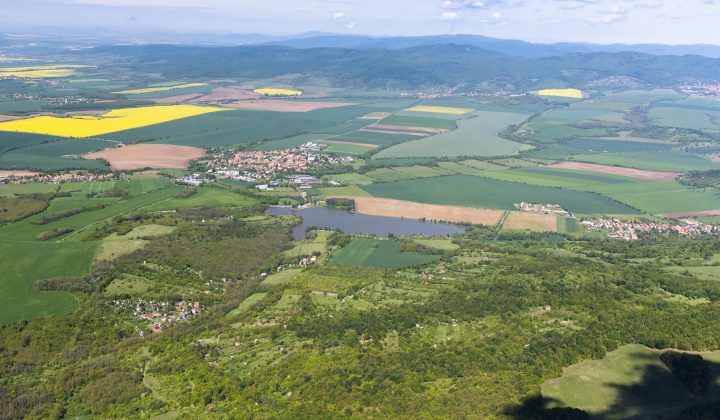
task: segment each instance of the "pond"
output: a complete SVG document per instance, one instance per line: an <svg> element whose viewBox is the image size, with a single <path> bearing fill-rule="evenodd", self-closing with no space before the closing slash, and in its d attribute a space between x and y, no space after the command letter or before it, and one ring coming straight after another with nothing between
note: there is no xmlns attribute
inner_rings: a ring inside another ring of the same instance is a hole
<svg viewBox="0 0 720 420"><path fill-rule="evenodd" d="M289 207L270 207L265 213L269 215L287 215L291 214L301 216L303 220L302 224L293 229L293 235L296 240L304 238L306 227L313 226L320 228L340 229L346 233L373 234L380 236L386 236L390 233L407 236L415 234L427 236L442 236L455 233L461 233L466 230L461 226L445 223L360 214L338 209L323 207L317 207L294 210Z"/></svg>

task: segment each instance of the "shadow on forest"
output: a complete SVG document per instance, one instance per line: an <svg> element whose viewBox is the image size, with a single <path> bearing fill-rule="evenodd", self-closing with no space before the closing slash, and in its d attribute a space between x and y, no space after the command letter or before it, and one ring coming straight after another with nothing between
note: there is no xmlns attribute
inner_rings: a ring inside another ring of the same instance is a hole
<svg viewBox="0 0 720 420"><path fill-rule="evenodd" d="M660 353L649 353L645 354L633 354L632 358L637 360L635 371L627 374L641 378L632 385L608 382L588 385L588 389L580 389L576 391L589 394L600 387L611 388L617 397L602 411L591 414L578 408L566 407L558 407L563 401L541 396L527 399L521 404L509 407L503 413L516 420L538 420L561 419L565 420L588 419L635 419L671 419L675 420L696 419L701 420L720 419L720 363L705 360L712 373L709 387L705 393L696 395L667 368L659 360Z"/></svg>

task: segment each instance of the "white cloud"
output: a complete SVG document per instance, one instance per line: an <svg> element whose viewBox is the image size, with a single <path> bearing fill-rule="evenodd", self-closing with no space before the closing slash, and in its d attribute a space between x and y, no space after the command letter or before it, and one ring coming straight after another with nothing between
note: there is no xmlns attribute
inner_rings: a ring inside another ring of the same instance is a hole
<svg viewBox="0 0 720 420"><path fill-rule="evenodd" d="M501 13L497 12L494 13L486 18L481 19L482 22L487 24L494 25L504 25L507 21L507 20Z"/></svg>
<svg viewBox="0 0 720 420"><path fill-rule="evenodd" d="M458 19L458 14L454 12L443 12L438 18L439 20L444 21L454 21Z"/></svg>
<svg viewBox="0 0 720 420"><path fill-rule="evenodd" d="M608 14L600 18L596 17L591 17L587 19L587 22L594 24L611 24L627 19L623 14L613 13L615 14Z"/></svg>
<svg viewBox="0 0 720 420"><path fill-rule="evenodd" d="M356 22L349 17L343 12L336 12L334 13L333 14L333 19L336 24L340 24L348 29L352 29L356 24Z"/></svg>
<svg viewBox="0 0 720 420"><path fill-rule="evenodd" d="M458 1L451 1L449 0L442 3L441 8L448 9L458 9L463 7L463 3Z"/></svg>
<svg viewBox="0 0 720 420"><path fill-rule="evenodd" d="M639 3L637 6L639 8L653 9L658 8L662 6L662 2L659 0L650 0Z"/></svg>
<svg viewBox="0 0 720 420"><path fill-rule="evenodd" d="M604 10L598 13L617 14L623 14L627 13L630 9L629 7L625 6L618 6L616 5Z"/></svg>
<svg viewBox="0 0 720 420"><path fill-rule="evenodd" d="M586 3L575 1L567 3L561 6L560 5L560 9L569 10L577 9L585 7Z"/></svg>
<svg viewBox="0 0 720 420"><path fill-rule="evenodd" d="M333 14L333 19L335 20L339 20L344 18L345 16L346 15L342 12L338 12Z"/></svg>

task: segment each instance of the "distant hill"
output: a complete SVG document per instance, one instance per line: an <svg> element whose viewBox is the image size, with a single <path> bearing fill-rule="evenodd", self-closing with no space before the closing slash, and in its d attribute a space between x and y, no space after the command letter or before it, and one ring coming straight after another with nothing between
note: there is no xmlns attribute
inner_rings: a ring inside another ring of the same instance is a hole
<svg viewBox="0 0 720 420"><path fill-rule="evenodd" d="M378 48L295 48L283 46L187 47L164 45L99 47L76 54L106 54L132 56L138 70L163 73L167 77L273 77L286 74L311 74L315 77L325 77L338 87L369 89L403 89L465 86L472 90L480 84L490 85L490 89L501 87L525 91L538 88L569 87L581 88L597 86L654 87L674 87L688 80L714 82L720 72L720 60L693 55L681 56L661 56L635 52L596 52L533 57L512 56L474 46L454 44L435 44L392 50Z"/></svg>

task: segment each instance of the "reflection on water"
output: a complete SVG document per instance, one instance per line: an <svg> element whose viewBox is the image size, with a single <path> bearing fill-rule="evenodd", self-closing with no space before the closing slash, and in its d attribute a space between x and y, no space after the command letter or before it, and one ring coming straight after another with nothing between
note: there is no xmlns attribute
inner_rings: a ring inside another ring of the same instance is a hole
<svg viewBox="0 0 720 420"><path fill-rule="evenodd" d="M293 230L293 235L296 240L304 238L305 234L305 228L309 226L315 226L322 228L340 229L346 233L373 234L380 236L386 236L390 233L408 236L415 234L430 236L442 236L448 234L464 232L464 228L456 225L436 222L367 215L326 207L317 207L295 210L288 207L270 207L265 213L269 215L286 215L293 214L303 217L303 223Z"/></svg>

